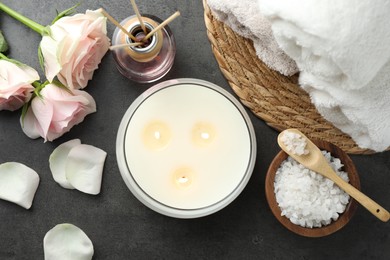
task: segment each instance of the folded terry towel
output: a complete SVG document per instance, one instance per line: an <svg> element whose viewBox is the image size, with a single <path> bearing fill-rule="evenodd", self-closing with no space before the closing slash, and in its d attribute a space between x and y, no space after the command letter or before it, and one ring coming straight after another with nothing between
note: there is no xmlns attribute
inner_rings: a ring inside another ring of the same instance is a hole
<svg viewBox="0 0 390 260"><path fill-rule="evenodd" d="M324 86L337 84L341 87L347 89L357 89L364 86L373 79L390 57L390 32L389 28L390 20L390 1L384 0L371 1L367 0L318 0L314 1L308 0L260 0L260 7L263 13L271 22L274 35L279 44L286 53L296 61L300 70L305 72L305 77L308 81L312 81L318 85L318 81Z"/></svg>
<svg viewBox="0 0 390 260"><path fill-rule="evenodd" d="M271 25L265 17L261 14L256 1L248 0L231 0L227 1L221 0L207 0L209 6L216 18L227 25L240 35L253 41L256 52L259 58L270 68L279 72L284 75L289 76L298 72L298 69L294 61L283 52L278 45L273 36L271 28Z"/></svg>
<svg viewBox="0 0 390 260"><path fill-rule="evenodd" d="M390 61L379 71L376 77L363 88L352 90L347 90L337 87L328 87L326 91L314 88L308 89L312 100L320 114L327 120L333 123L333 125L351 136L360 147L367 148L377 151L382 151L390 146L390 66Z"/></svg>
<svg viewBox="0 0 390 260"><path fill-rule="evenodd" d="M264 15L270 20L275 38L283 50L296 61L301 71L300 76L300 84L310 95L313 102L320 113L337 127L351 136L360 147L381 151L387 148L390 144L390 105L390 74L390 31L387 27L390 23L390 1L382 0L373 1L367 0L318 0L314 1L308 0L259 0L260 7Z"/></svg>

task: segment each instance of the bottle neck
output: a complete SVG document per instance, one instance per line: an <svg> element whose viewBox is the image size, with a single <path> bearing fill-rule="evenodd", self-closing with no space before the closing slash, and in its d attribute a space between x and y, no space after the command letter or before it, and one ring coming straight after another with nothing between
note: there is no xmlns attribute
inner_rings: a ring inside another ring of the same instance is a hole
<svg viewBox="0 0 390 260"><path fill-rule="evenodd" d="M128 20L123 26L126 29L133 35L134 35L137 41L144 43L138 46L132 46L125 48L126 53L133 59L139 62L147 62L155 58L161 50L163 41L163 35L161 29L152 35L149 39L144 42L141 41L146 35L148 33L158 26L157 22L147 17L141 17L144 23L146 28L146 33L143 31L138 19L135 15L134 17ZM121 43L126 44L137 42L128 37L124 32L121 38Z"/></svg>

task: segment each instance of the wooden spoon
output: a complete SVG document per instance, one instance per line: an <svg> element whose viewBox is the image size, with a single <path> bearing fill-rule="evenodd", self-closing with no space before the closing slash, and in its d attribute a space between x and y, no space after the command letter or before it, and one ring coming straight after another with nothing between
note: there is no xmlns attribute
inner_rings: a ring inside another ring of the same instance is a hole
<svg viewBox="0 0 390 260"><path fill-rule="evenodd" d="M336 174L329 164L319 148L312 142L302 133L296 129L287 129L280 133L278 137L278 143L282 150L283 150L298 162L307 168L316 172L331 180L363 206L374 215L385 223L390 219L390 213L385 209L354 187L345 181L340 177ZM281 138L285 131L293 132L302 136L306 141L306 149L310 152L305 155L299 155L295 154L288 150Z"/></svg>

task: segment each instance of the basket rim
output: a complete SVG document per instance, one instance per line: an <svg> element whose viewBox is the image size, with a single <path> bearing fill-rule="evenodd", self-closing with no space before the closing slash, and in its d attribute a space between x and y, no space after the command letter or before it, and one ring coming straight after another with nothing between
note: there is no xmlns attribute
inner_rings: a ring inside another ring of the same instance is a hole
<svg viewBox="0 0 390 260"><path fill-rule="evenodd" d="M322 117L311 102L309 95L302 89L298 86L298 74L288 77L270 69L257 57L252 41L239 35L226 25L216 19L208 5L206 0L203 0L204 12L204 19L208 38L210 42L212 51L222 73L228 82L233 91L239 98L241 102L268 125L275 130L280 131L290 128L297 128L310 138L322 140L330 142L339 147L348 154L372 154L377 152L372 150L361 148L353 141L351 137L344 133Z"/></svg>

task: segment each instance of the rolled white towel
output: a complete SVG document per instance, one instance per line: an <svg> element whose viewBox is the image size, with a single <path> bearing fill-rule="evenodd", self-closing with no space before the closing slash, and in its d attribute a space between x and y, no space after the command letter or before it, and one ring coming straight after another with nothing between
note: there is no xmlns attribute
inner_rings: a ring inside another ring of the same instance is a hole
<svg viewBox="0 0 390 260"><path fill-rule="evenodd" d="M298 72L298 69L294 61L288 56L284 52L278 45L272 33L271 25L267 19L262 15L256 2L251 0L232 0L228 1L220 0L207 0L208 5L217 19L223 22L240 35L253 41L254 47L259 58L270 68L279 72L284 75L289 76Z"/></svg>
<svg viewBox="0 0 390 260"><path fill-rule="evenodd" d="M275 38L283 50L294 59L301 71L299 80L301 87L309 93L312 101L322 116L345 133L349 134L358 145L363 148L368 148L379 152L384 150L390 146L390 81L390 31L387 27L390 23L390 1L348 0L341 1L331 0L302 0L298 1L290 0L258 0L264 15L271 21Z"/></svg>
<svg viewBox="0 0 390 260"><path fill-rule="evenodd" d="M295 60L300 70L305 83L321 88L331 85L346 89L358 89L368 84L390 58L390 32L389 28L390 20L390 1L384 0L371 1L367 0L318 0L314 1L310 0L259 0L259 5L262 12L271 22L274 35L281 48L291 57Z"/></svg>
<svg viewBox="0 0 390 260"><path fill-rule="evenodd" d="M390 61L379 71L376 77L363 88L355 90L347 90L336 87L328 87L326 91L314 88L309 89L311 98L317 109L324 118L333 123L334 126L351 136L354 141L362 148L368 148L378 152L385 150L390 146L390 87Z"/></svg>

